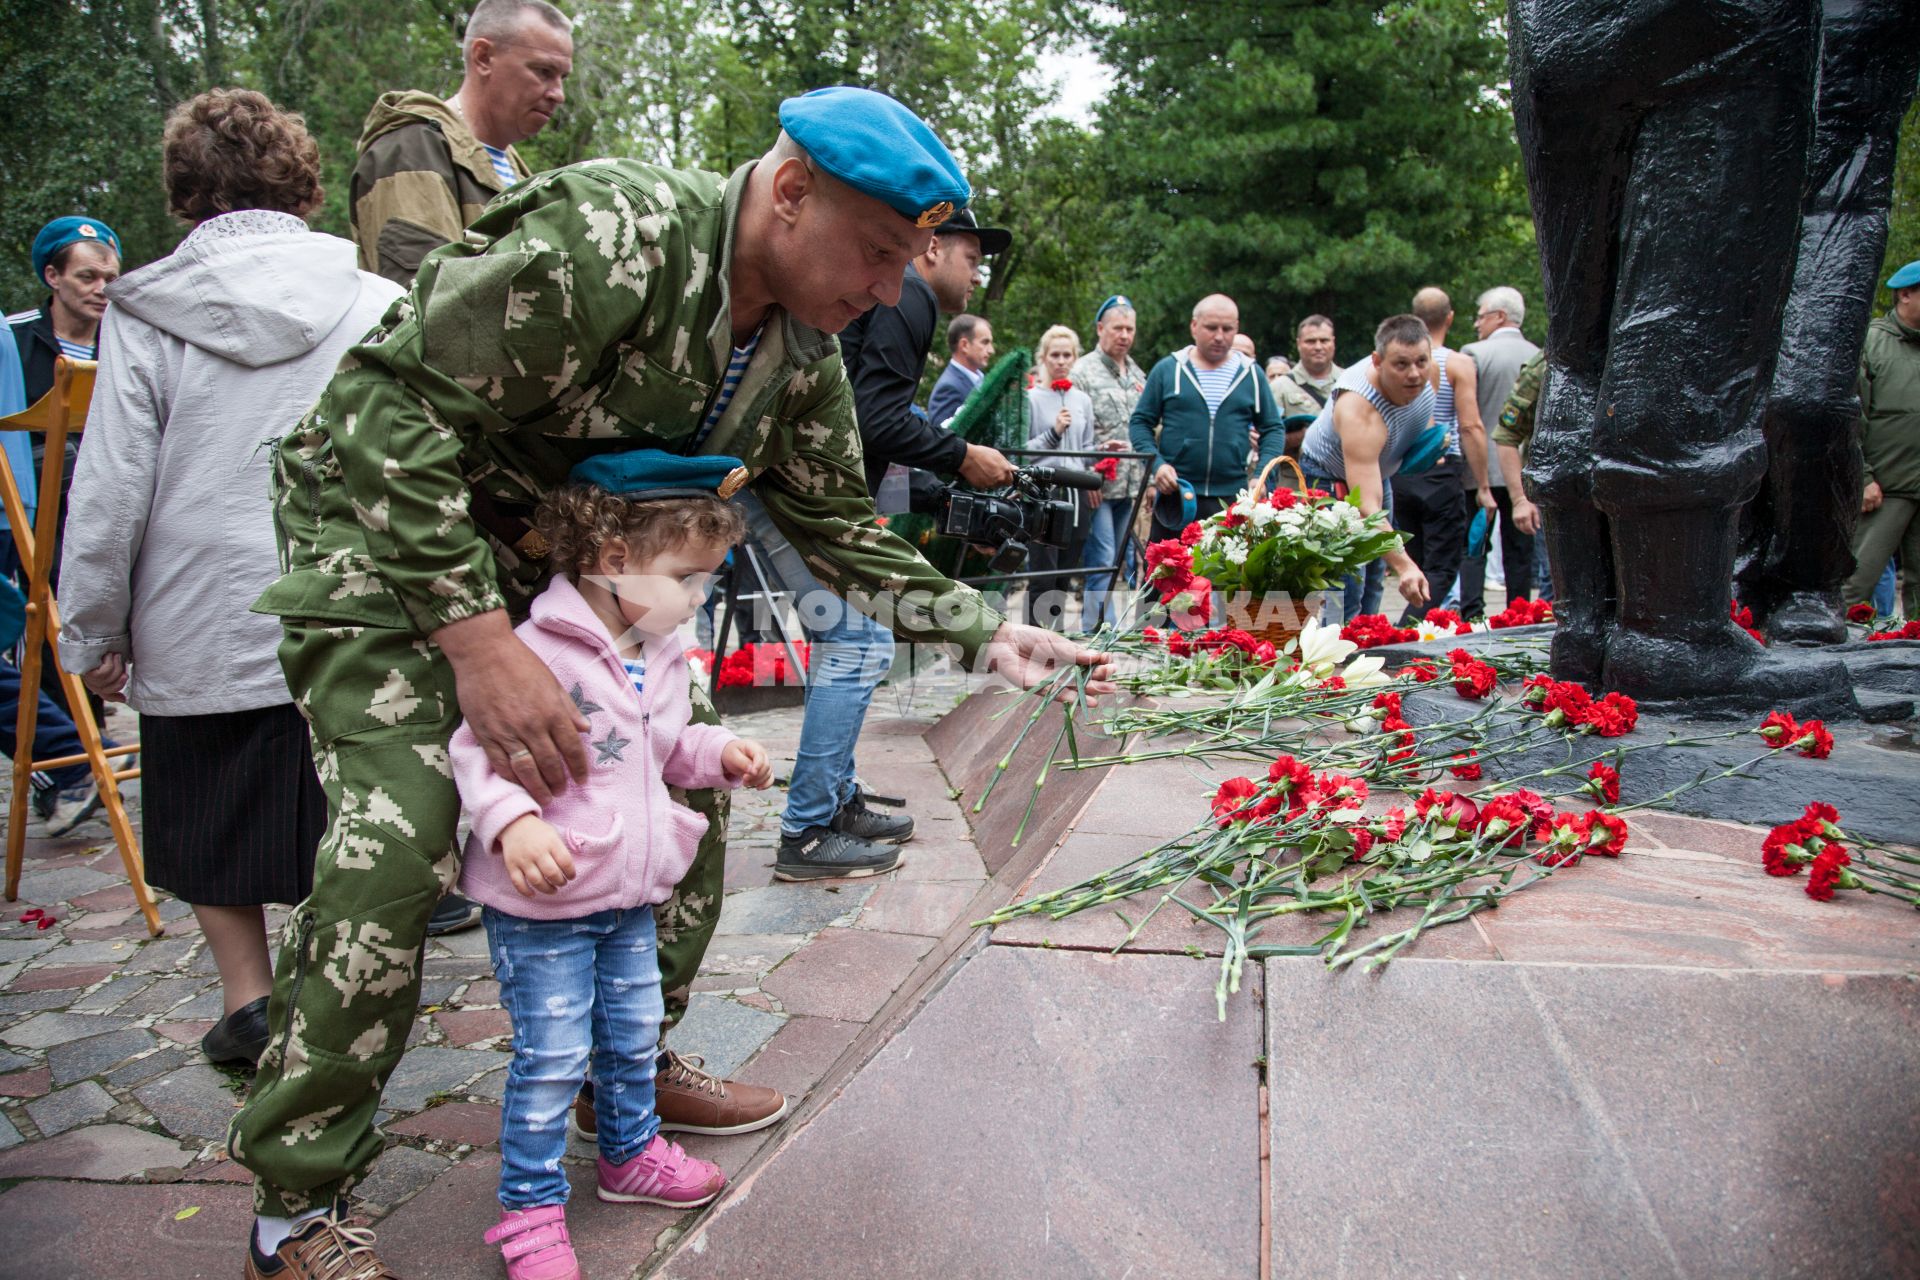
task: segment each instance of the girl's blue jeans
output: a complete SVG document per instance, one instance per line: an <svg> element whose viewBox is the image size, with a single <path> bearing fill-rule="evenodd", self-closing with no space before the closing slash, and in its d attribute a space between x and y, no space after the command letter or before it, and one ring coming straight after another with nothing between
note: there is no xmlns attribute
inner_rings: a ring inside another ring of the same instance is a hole
<svg viewBox="0 0 1920 1280"><path fill-rule="evenodd" d="M603 911L569 920L533 920L485 907L483 918L503 1004L512 1020L512 1050L502 1111L500 1201L504 1208L516 1210L566 1203L570 1186L560 1164L566 1152L568 1112L591 1064L600 1155L619 1165L641 1152L659 1131L654 1082L663 1008L653 909L644 905L633 909Z"/></svg>

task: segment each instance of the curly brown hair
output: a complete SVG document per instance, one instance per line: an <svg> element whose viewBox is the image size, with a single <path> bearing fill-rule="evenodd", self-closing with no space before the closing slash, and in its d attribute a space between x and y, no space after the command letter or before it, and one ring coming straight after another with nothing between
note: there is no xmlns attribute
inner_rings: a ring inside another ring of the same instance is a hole
<svg viewBox="0 0 1920 1280"><path fill-rule="evenodd" d="M691 543L733 546L745 535L745 518L739 509L717 498L654 499L648 500L621 497L589 484L568 484L551 491L535 512L534 525L551 546L549 561L573 581L593 566L603 546L614 537L626 541L631 559L641 562Z"/></svg>
<svg viewBox="0 0 1920 1280"><path fill-rule="evenodd" d="M323 193L318 149L300 114L282 111L261 93L246 89L211 89L177 106L168 118L163 137L163 173L171 213L194 224L225 213L248 209L273 210L303 216L319 206Z"/></svg>

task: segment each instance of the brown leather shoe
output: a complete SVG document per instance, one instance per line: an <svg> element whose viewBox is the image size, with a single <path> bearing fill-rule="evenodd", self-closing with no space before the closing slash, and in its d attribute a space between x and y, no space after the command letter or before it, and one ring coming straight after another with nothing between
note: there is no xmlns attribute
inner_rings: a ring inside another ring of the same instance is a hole
<svg viewBox="0 0 1920 1280"><path fill-rule="evenodd" d="M270 1259L263 1258L250 1240L244 1280L399 1280L398 1276L383 1265L373 1252L374 1235L371 1230L347 1225L333 1216L319 1217L303 1224L279 1246Z"/></svg>
<svg viewBox="0 0 1920 1280"><path fill-rule="evenodd" d="M704 1070L702 1057L681 1055L668 1050L666 1064L656 1079L656 1106L663 1132L726 1135L752 1132L774 1124L786 1115L789 1101L777 1090L741 1082L722 1080Z"/></svg>

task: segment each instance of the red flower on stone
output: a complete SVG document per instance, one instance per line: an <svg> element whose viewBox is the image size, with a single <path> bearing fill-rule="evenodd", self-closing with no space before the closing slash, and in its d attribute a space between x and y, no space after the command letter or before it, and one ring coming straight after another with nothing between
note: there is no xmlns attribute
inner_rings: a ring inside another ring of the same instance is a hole
<svg viewBox="0 0 1920 1280"><path fill-rule="evenodd" d="M1828 803L1816 801L1808 804L1800 821L1803 826L1830 838L1839 839L1843 834L1839 827L1840 816L1835 807Z"/></svg>
<svg viewBox="0 0 1920 1280"><path fill-rule="evenodd" d="M1783 711L1775 710L1766 716L1756 731L1770 748L1779 748L1794 740L1798 735L1798 724L1792 715Z"/></svg>
<svg viewBox="0 0 1920 1280"><path fill-rule="evenodd" d="M1429 787L1415 802L1415 813L1423 819L1436 814L1435 821L1448 823L1462 828L1475 826L1480 816L1479 807L1471 798L1457 793L1440 791Z"/></svg>
<svg viewBox="0 0 1920 1280"><path fill-rule="evenodd" d="M1545 838L1546 845L1534 854L1535 862L1552 867L1576 865L1586 848L1590 833L1590 827L1586 820L1587 815L1557 814Z"/></svg>
<svg viewBox="0 0 1920 1280"><path fill-rule="evenodd" d="M1812 898L1822 901L1831 901L1836 889L1855 888L1858 884L1857 879L1844 869L1851 864L1851 858L1840 844L1830 844L1812 859L1805 891Z"/></svg>
<svg viewBox="0 0 1920 1280"><path fill-rule="evenodd" d="M1362 807L1368 798L1369 788L1365 781L1342 774L1329 772L1320 776L1314 781L1315 803L1324 809L1345 809Z"/></svg>
<svg viewBox="0 0 1920 1280"><path fill-rule="evenodd" d="M1637 705L1632 698L1617 692L1610 692L1588 709L1580 723L1601 737L1618 737L1632 731L1637 724L1638 713Z"/></svg>
<svg viewBox="0 0 1920 1280"><path fill-rule="evenodd" d="M1497 673L1492 666L1476 658L1466 650L1456 648L1448 653L1453 683L1457 693L1464 698L1476 700L1484 698L1493 691L1497 682Z"/></svg>
<svg viewBox="0 0 1920 1280"><path fill-rule="evenodd" d="M1521 702L1526 706L1536 710L1544 709L1557 682L1549 675L1542 673L1526 676L1522 683Z"/></svg>
<svg viewBox="0 0 1920 1280"><path fill-rule="evenodd" d="M1147 644L1165 644L1165 637L1159 629L1152 627L1145 627L1142 633L1142 638Z"/></svg>
<svg viewBox="0 0 1920 1280"><path fill-rule="evenodd" d="M1588 782L1582 789L1605 804L1618 804L1620 795L1620 775L1616 769L1602 761L1594 761L1588 772Z"/></svg>
<svg viewBox="0 0 1920 1280"><path fill-rule="evenodd" d="M1268 773L1270 782L1276 786L1278 794L1293 799L1312 789L1313 785L1313 775L1310 768L1289 754L1280 756L1270 765Z"/></svg>
<svg viewBox="0 0 1920 1280"><path fill-rule="evenodd" d="M1351 856L1352 861L1359 861L1365 858L1370 851L1375 841L1375 837L1371 831L1361 827L1356 827L1351 830L1354 846Z"/></svg>
<svg viewBox="0 0 1920 1280"><path fill-rule="evenodd" d="M1383 710L1396 717L1403 715L1402 697L1400 693L1390 690L1386 690L1376 695L1371 705L1375 709Z"/></svg>
<svg viewBox="0 0 1920 1280"><path fill-rule="evenodd" d="M1399 840L1406 830L1406 815L1402 808L1396 806L1387 810L1384 816L1381 836L1389 842Z"/></svg>
<svg viewBox="0 0 1920 1280"><path fill-rule="evenodd" d="M1616 815L1602 811L1594 811L1580 816L1587 822L1588 830L1587 852L1616 858L1624 850L1629 834L1627 823Z"/></svg>
<svg viewBox="0 0 1920 1280"><path fill-rule="evenodd" d="M1813 759L1824 759L1830 756L1835 745L1834 737L1820 719L1811 719L1800 724L1793 744L1800 753Z"/></svg>
<svg viewBox="0 0 1920 1280"><path fill-rule="evenodd" d="M1846 611L1846 619L1851 622L1862 623L1871 623L1877 616L1875 608L1871 603L1863 601L1848 607Z"/></svg>
<svg viewBox="0 0 1920 1280"><path fill-rule="evenodd" d="M1471 633L1471 625L1453 611L1437 608L1428 610L1423 620L1433 626L1439 627L1443 626L1448 628L1457 636Z"/></svg>
<svg viewBox="0 0 1920 1280"><path fill-rule="evenodd" d="M1763 841L1762 850L1763 865L1769 875L1783 877L1795 875L1814 855L1815 849L1808 845L1818 834L1818 828L1812 827L1803 819L1773 827Z"/></svg>
<svg viewBox="0 0 1920 1280"><path fill-rule="evenodd" d="M1494 798L1479 810L1477 825L1479 830L1499 842L1500 847L1512 849L1522 847L1533 827L1533 816L1526 807L1513 797L1502 795Z"/></svg>
<svg viewBox="0 0 1920 1280"><path fill-rule="evenodd" d="M1875 632L1866 637L1871 641L1920 640L1920 618L1907 622L1901 627Z"/></svg>
<svg viewBox="0 0 1920 1280"><path fill-rule="evenodd" d="M1225 827L1236 821L1246 821L1251 814L1241 811L1249 808L1249 802L1255 798L1259 791L1258 785L1249 778L1238 777L1225 780L1216 791L1211 802L1211 809L1220 826Z"/></svg>
<svg viewBox="0 0 1920 1280"><path fill-rule="evenodd" d="M1439 672L1436 664L1429 660L1421 659L1408 664L1405 670L1418 683L1430 683L1439 679Z"/></svg>
<svg viewBox="0 0 1920 1280"><path fill-rule="evenodd" d="M1482 778L1482 767L1475 759L1472 753L1458 753L1454 758L1457 763L1449 766L1449 772L1453 777L1463 780L1478 780Z"/></svg>
<svg viewBox="0 0 1920 1280"><path fill-rule="evenodd" d="M1527 789L1519 789L1505 794L1527 810L1532 820L1530 831L1532 837L1538 839L1545 838L1555 816L1555 811L1551 803L1537 793Z"/></svg>

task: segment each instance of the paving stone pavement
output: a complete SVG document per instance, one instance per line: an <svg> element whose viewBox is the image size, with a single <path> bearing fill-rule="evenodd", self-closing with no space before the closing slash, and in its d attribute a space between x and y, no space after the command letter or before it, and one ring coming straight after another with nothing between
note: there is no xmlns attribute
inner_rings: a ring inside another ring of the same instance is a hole
<svg viewBox="0 0 1920 1280"><path fill-rule="evenodd" d="M246 1182L223 1151L224 1126L244 1097L247 1074L204 1062L197 1041L223 1008L212 958L187 907L161 894L164 936L148 938L103 821L95 820L57 841L30 827L20 901L0 916L0 1239L38 1233L35 1247L10 1259L38 1276L96 1277L104 1259L139 1259L146 1273L171 1276L237 1274L245 1186L195 1189L193 1184ZM722 927L672 1045L722 1073L784 1089L796 1102L853 1046L863 1026L987 880L947 781L919 736L965 694L961 680L938 673L880 691L859 753L927 832L927 859L907 845L902 871L886 878L830 884L779 885L770 878L781 805L801 722L797 706L733 717L729 727L768 744L782 786L735 796ZM428 942L420 1017L383 1102L388 1148L359 1190L358 1212L390 1240L394 1258L432 1260L402 1274L497 1278L499 1257L478 1238L495 1216L492 1187L509 1028L479 930ZM578 1214L592 1218L595 1280L644 1273L658 1244L677 1235L688 1216L646 1206L619 1210L593 1201L591 1164L570 1160ZM736 1170L779 1130L759 1134L685 1140L687 1147ZM45 931L17 920L28 905L47 909L57 922ZM850 960L874 956L872 972L849 972ZM277 933L287 912L271 908L268 922ZM799 978L783 984L775 976L791 965ZM129 804L138 823L137 783Z"/></svg>

